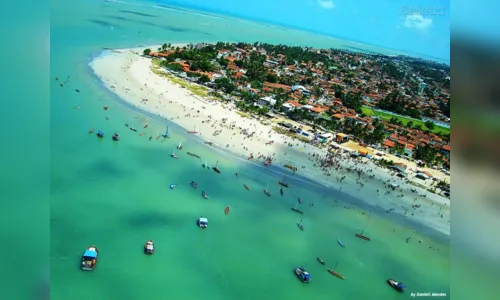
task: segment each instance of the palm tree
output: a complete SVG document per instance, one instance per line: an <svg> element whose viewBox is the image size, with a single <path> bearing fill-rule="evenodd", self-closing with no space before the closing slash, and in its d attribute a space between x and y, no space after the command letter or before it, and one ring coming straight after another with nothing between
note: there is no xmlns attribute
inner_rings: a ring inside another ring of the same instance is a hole
<svg viewBox="0 0 500 300"><path fill-rule="evenodd" d="M168 46L165 42L161 47L164 52L167 48Z"/></svg>

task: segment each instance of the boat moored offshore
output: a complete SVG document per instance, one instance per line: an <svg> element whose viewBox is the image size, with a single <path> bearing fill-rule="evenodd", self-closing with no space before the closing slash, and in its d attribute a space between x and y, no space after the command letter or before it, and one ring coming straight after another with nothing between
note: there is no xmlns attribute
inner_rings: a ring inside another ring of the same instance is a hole
<svg viewBox="0 0 500 300"><path fill-rule="evenodd" d="M198 226L203 229L208 227L208 219L206 218L200 217L197 222Z"/></svg>
<svg viewBox="0 0 500 300"><path fill-rule="evenodd" d="M85 271L92 271L95 267L97 263L98 255L98 249L94 246L89 246L85 252L83 253L81 261L81 269Z"/></svg>

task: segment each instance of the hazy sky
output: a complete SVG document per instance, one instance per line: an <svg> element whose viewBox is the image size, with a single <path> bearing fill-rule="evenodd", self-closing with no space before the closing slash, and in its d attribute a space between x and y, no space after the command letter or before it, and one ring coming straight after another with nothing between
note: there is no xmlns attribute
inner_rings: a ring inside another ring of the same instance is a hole
<svg viewBox="0 0 500 300"><path fill-rule="evenodd" d="M356 0L251 0L154 0L156 2L200 10L243 18L317 32L358 41L388 48L423 54L445 59L450 59L450 22L449 1L439 0Z"/></svg>

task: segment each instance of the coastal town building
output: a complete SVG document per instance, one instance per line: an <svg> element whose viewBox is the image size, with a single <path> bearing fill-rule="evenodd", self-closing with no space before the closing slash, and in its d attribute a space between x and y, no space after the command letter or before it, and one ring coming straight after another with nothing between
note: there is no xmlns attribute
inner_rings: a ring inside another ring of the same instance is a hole
<svg viewBox="0 0 500 300"><path fill-rule="evenodd" d="M449 165L450 150L449 143L449 107L450 103L449 86L449 67L430 62L420 62L414 65L415 59L403 57L392 57L376 54L356 53L343 50L302 48L300 55L281 47L261 43L232 45L224 43L215 45L199 43L192 47L170 48L144 54L157 59L165 60L172 73L187 80L207 86L219 92L220 97L248 105L263 107L282 114L291 119L325 127L324 133L331 133L342 142L348 141L351 136L361 140L375 131L377 122L382 125L383 136L377 136L376 146L388 152L411 158L422 153L419 149L429 144L436 152L436 158L445 165ZM188 60L183 54L189 51L201 51L215 51L209 62ZM445 128L435 131L433 127ZM224 96L228 89L230 96ZM251 61L256 60L260 66Z"/></svg>

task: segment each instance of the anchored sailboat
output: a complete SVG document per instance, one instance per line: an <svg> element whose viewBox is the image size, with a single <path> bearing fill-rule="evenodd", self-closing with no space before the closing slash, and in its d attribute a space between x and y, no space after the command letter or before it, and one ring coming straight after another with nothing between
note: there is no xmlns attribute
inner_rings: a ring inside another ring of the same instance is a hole
<svg viewBox="0 0 500 300"><path fill-rule="evenodd" d="M363 234L364 228L359 234L357 233L354 235L357 237L364 240L370 241L371 239L368 237L364 235ZM369 220L370 219L368 219L367 224Z"/></svg>
<svg viewBox="0 0 500 300"><path fill-rule="evenodd" d="M206 159L203 165L202 165L204 169L210 169L209 165L207 164Z"/></svg>
<svg viewBox="0 0 500 300"><path fill-rule="evenodd" d="M162 135L163 138L170 138L169 135L169 128L167 125L166 129L165 134Z"/></svg>
<svg viewBox="0 0 500 300"><path fill-rule="evenodd" d="M182 150L182 142L180 142L177 148L178 150Z"/></svg>
<svg viewBox="0 0 500 300"><path fill-rule="evenodd" d="M176 159L178 159L178 156L176 154L176 149L173 150L175 151L171 154L171 158L172 157Z"/></svg>
<svg viewBox="0 0 500 300"><path fill-rule="evenodd" d="M217 160L215 167L214 165L212 168L213 170L218 173L221 173L219 169L217 168L218 162Z"/></svg>
<svg viewBox="0 0 500 300"><path fill-rule="evenodd" d="M292 208L290 209L298 213L303 214L304 214L302 211L297 208L299 204L298 202L294 208Z"/></svg>
<svg viewBox="0 0 500 300"><path fill-rule="evenodd" d="M336 268L338 264L338 261L337 261L334 268L332 269L334 270L328 269L328 271L329 273L339 278L344 280L346 278L343 275L335 271Z"/></svg>
<svg viewBox="0 0 500 300"><path fill-rule="evenodd" d="M264 189L264 193L268 196L272 196L271 195L268 189L269 188L269 184L266 185L268 186Z"/></svg>
<svg viewBox="0 0 500 300"><path fill-rule="evenodd" d="M368 237L364 235L363 236L363 231L365 230L361 230L361 231L358 235L358 233L354 235L357 237L364 240L370 241L371 239Z"/></svg>
<svg viewBox="0 0 500 300"><path fill-rule="evenodd" d="M194 130L192 131L188 131L188 133L193 134L197 134L198 132L197 133L196 128L194 125Z"/></svg>
<svg viewBox="0 0 500 300"><path fill-rule="evenodd" d="M137 128L136 130L135 126L131 125L133 126L128 127L131 128L129 129L135 132L137 132Z"/></svg>
<svg viewBox="0 0 500 300"><path fill-rule="evenodd" d="M297 227L298 226L300 230L304 231L304 228L302 224L303 220L303 219L302 217L299 223L297 223Z"/></svg>
<svg viewBox="0 0 500 300"><path fill-rule="evenodd" d="M287 182L286 183L286 178L283 178L285 179L279 181L279 183L280 185L285 187L288 188L289 186Z"/></svg>

